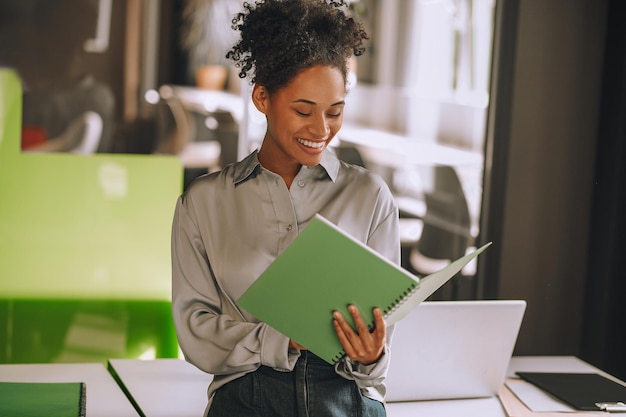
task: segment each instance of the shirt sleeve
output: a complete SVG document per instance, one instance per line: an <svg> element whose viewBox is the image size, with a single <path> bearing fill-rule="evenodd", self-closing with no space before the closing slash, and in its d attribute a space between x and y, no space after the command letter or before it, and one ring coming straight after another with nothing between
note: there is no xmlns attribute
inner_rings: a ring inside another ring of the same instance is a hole
<svg viewBox="0 0 626 417"><path fill-rule="evenodd" d="M194 218L193 199L182 196L177 203L172 226L172 305L173 317L179 343L187 360L206 372L218 375L252 371L263 365L278 369L293 369L299 353L288 348L289 339L266 324L247 322L231 298L223 292L213 274L197 223Z"/></svg>

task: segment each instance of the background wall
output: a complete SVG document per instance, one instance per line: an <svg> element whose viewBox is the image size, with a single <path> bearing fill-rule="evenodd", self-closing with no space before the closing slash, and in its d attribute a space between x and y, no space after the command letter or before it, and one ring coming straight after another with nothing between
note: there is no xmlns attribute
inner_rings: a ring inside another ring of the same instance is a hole
<svg viewBox="0 0 626 417"><path fill-rule="evenodd" d="M603 58L604 26L606 2L594 0L575 1L551 0L547 1L520 1L511 126L500 276L500 297L523 297L529 302L525 325L519 345L519 351L551 352L572 350L579 340L588 247L589 221Z"/></svg>
<svg viewBox="0 0 626 417"><path fill-rule="evenodd" d="M585 311L582 355L589 360L613 368L624 378L626 374L626 339L623 332L615 329L624 329L626 316L626 305L623 301L623 295L626 291L626 282L623 270L623 262L626 251L626 187L626 106L626 55L623 50L626 43L626 28L623 23L626 12L626 3L616 0L610 0L607 16L607 32L603 78L601 111L599 123L593 201L590 258L585 296Z"/></svg>
<svg viewBox="0 0 626 417"><path fill-rule="evenodd" d="M515 354L572 354L581 356L623 377L626 370L623 360L610 360L601 354L587 357L581 347L589 334L584 321L594 311L586 310L587 287L603 278L590 268L590 251L599 245L613 251L619 248L600 235L591 240L593 198L596 191L596 150L600 141L607 139L600 136L600 115L621 110L614 108L601 110L608 4L617 2L588 0L526 0L507 2L517 8L516 24L512 68L500 81L502 89L510 92L509 103L494 117L509 124L495 129L494 143L508 140L508 146L502 160L493 162L503 167L499 172L503 185L501 230L492 231L499 239L500 252L496 296L500 298L523 298L529 302ZM624 326L624 316L595 314L607 321L596 324L615 330ZM600 297L608 300L611 294L604 292ZM618 7L620 14L624 16L623 7ZM617 282L619 276L608 277ZM620 336L614 333L614 343ZM612 343L603 340L597 343Z"/></svg>

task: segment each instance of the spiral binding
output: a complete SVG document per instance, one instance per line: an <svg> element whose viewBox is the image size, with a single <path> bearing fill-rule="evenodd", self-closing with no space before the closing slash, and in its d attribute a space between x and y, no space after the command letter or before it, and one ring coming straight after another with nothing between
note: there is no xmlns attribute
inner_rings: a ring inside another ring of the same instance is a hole
<svg viewBox="0 0 626 417"><path fill-rule="evenodd" d="M405 290L400 297L396 298L394 302L383 311L383 316L386 318L392 313L397 310L404 301L414 293L416 292L419 286L417 283L413 283L410 288Z"/></svg>
<svg viewBox="0 0 626 417"><path fill-rule="evenodd" d="M332 363L333 365L337 363L345 354L345 350L342 349L342 350L337 353L332 359Z"/></svg>

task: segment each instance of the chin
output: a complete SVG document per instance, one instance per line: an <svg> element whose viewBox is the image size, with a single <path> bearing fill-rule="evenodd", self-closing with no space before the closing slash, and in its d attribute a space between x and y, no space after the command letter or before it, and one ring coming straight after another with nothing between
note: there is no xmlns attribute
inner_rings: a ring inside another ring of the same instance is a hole
<svg viewBox="0 0 626 417"><path fill-rule="evenodd" d="M300 163L301 165L308 166L313 166L317 165L321 162L322 156L321 152L318 156L309 156L305 158L301 158Z"/></svg>

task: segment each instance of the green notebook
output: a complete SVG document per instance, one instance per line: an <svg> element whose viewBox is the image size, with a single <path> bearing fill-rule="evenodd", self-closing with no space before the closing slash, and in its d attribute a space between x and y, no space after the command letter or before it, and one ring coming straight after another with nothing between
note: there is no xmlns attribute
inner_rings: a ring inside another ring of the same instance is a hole
<svg viewBox="0 0 626 417"><path fill-rule="evenodd" d="M259 278L238 300L237 304L248 312L306 348L329 363L334 364L345 354L332 325L332 312L338 310L353 324L346 306L353 304L357 306L371 329L374 323L372 309L377 306L383 310L387 325L397 322L457 273L470 261L490 245L490 243L450 264L445 268L420 280L405 270L389 261L370 248L345 233L323 217L317 215L292 243L266 270Z"/></svg>
<svg viewBox="0 0 626 417"><path fill-rule="evenodd" d="M81 382L67 383L13 382L0 382L0 416L5 417L84 417L86 404L86 384Z"/></svg>

